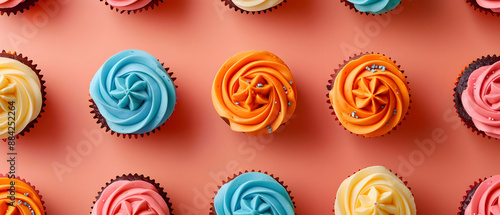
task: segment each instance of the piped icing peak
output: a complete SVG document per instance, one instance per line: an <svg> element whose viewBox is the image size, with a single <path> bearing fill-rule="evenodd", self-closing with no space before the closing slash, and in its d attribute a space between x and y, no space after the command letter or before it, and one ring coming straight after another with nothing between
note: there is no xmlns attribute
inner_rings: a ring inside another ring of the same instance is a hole
<svg viewBox="0 0 500 215"><path fill-rule="evenodd" d="M253 135L257 135L274 132L278 127L289 120L293 113L296 107L297 97L296 85L289 69L282 60L272 53L265 51L246 51L237 54L227 60L218 72L214 80L212 91L212 99L214 107L221 117L226 118L229 122L232 130L242 132Z"/></svg>
<svg viewBox="0 0 500 215"><path fill-rule="evenodd" d="M335 202L335 215L394 215L398 214L413 215L417 214L413 196L410 191L402 181L394 174L384 167L380 166L373 166L361 170L344 180L338 189Z"/></svg>

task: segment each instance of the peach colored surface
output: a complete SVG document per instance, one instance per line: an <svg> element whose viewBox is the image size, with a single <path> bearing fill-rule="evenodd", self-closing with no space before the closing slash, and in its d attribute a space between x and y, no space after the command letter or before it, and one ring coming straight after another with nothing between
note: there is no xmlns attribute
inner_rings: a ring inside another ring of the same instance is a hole
<svg viewBox="0 0 500 215"><path fill-rule="evenodd" d="M270 14L245 15L230 10L217 0L167 0L154 10L134 15L125 15L114 12L97 0L40 0L36 7L20 15L0 17L0 49L19 51L35 60L45 76L48 96L46 111L33 130L17 142L18 175L35 184L42 194L48 214L89 214L93 199L102 186L113 177L125 173L142 173L156 179L168 192L176 215L207 214L215 186L237 169L259 169L274 173L288 184L296 203L298 214L331 214L336 191L342 180L358 169L373 165L383 165L405 176L414 194L419 214L455 214L467 187L478 178L500 173L498 166L499 141L477 136L460 123L453 107L452 92L458 73L471 61L483 55L499 53L499 18L478 13L463 1L405 0L394 15L377 17L355 14L337 0L292 0ZM160 132L139 140L118 138L98 128L90 113L88 87L95 72L108 57L122 50L132 48L145 50L165 62L178 78L179 101L173 115ZM239 52L253 49L271 51L284 60L291 69L298 87L298 104L295 116L280 132L256 138L230 130L213 108L210 93L213 78L225 59ZM340 49L347 46L362 51L382 52L396 60L407 73L413 101L408 117L396 131L383 137L369 139L350 134L335 122L326 102L326 85L330 73L348 56ZM0 172L7 172L7 144L0 146ZM57 172L53 165L66 168ZM419 147L418 143L424 141L426 148Z"/></svg>

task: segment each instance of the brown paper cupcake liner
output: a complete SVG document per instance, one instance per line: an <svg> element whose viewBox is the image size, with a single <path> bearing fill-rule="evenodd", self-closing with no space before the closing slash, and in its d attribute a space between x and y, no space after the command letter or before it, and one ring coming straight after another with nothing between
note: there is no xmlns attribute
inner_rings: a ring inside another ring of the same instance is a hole
<svg viewBox="0 0 500 215"><path fill-rule="evenodd" d="M497 13L495 12L490 9L484 8L479 5L476 0L466 0L466 4L467 3L476 11L480 11L478 12L483 13L487 15L489 14L490 15L498 17L500 16L500 13Z"/></svg>
<svg viewBox="0 0 500 215"><path fill-rule="evenodd" d="M106 132L110 132L112 136L116 134L118 138L119 137L121 136L125 139L127 136L130 140L133 136L136 140L140 137L149 136L151 132L153 134L160 131L161 129L165 124L165 122L151 131L145 133L137 134L119 133L112 130L111 129L108 125L105 118L101 115L97 106L93 100L92 98L88 100L91 104L89 106L91 109L90 113L94 115L92 119L97 119L96 124L100 124L100 128L104 128ZM173 77L174 73L173 72L169 72L169 68L165 66L165 70L171 79L174 84L176 89L179 87L175 84L176 77ZM163 67L164 63L162 63ZM177 93L176 91L176 95L177 97ZM168 121L170 118L166 120Z"/></svg>
<svg viewBox="0 0 500 215"><path fill-rule="evenodd" d="M118 12L121 14L126 13L129 15L132 13L134 14L143 12L144 11L153 10L155 6L158 7L161 2L162 4L164 0L153 0L147 5L141 8L134 10L122 10L118 8L112 6L105 0L100 0L100 1L105 3L105 5L109 6L111 10Z"/></svg>
<svg viewBox="0 0 500 215"><path fill-rule="evenodd" d="M480 178L471 185L470 184L468 191L467 189L465 196L464 194L463 199L460 203L460 206L458 207L459 211L457 214L458 215L465 215L465 210L470 203L471 200L477 189L482 182L488 178L484 178L482 179Z"/></svg>
<svg viewBox="0 0 500 215"><path fill-rule="evenodd" d="M45 214L46 215L47 215L45 204L45 202L42 197L44 197L40 194L39 190L35 189L37 188L29 182L24 179L23 179L18 176L16 176L15 179L19 180L25 183L31 187L37 194L40 200L44 210ZM8 174L0 174L0 178L3 178L8 177Z"/></svg>
<svg viewBox="0 0 500 215"><path fill-rule="evenodd" d="M275 11L277 9L285 3L288 1L286 0L284 0L279 4L270 8L264 10L258 11L248 11L240 8L233 3L232 0L221 0L224 4L225 5L234 10L235 11L240 11L243 15L243 13L250 14L250 13L254 15L257 13L258 14L265 13L269 12L270 14L274 8Z"/></svg>
<svg viewBox="0 0 500 215"><path fill-rule="evenodd" d="M488 66L500 61L500 56L492 55L494 56L487 55L485 58L484 56L473 61L460 72L457 79L456 79L453 97L454 106L459 117L464 124L472 131L478 135L483 135L481 136L486 137L489 139L498 139L487 135L487 134L479 130L474 124L471 117L468 114L463 106L461 99L462 93L467 87L468 83L467 83L470 76L475 70L483 66Z"/></svg>
<svg viewBox="0 0 500 215"><path fill-rule="evenodd" d="M18 13L22 13L26 10L29 10L30 8L35 6L35 2L38 2L38 0L27 0L23 2L12 8L0 8L0 15L4 15L5 14L8 16L10 16L10 14L14 14L15 15Z"/></svg>
<svg viewBox="0 0 500 215"><path fill-rule="evenodd" d="M404 180L402 176L398 176L398 174L394 172L390 169L388 169L388 170L399 178L399 180L401 180L406 187L411 191L411 187L408 186L408 182ZM347 177L348 178L360 171L363 169L357 169L359 170L352 173L352 174ZM334 209L332 211L335 215L335 209ZM414 196L413 192L412 195L413 196ZM335 200L334 201L335 203Z"/></svg>
<svg viewBox="0 0 500 215"><path fill-rule="evenodd" d="M171 204L170 199L171 198L167 197L167 192L165 192L163 187L153 179L152 180L149 176L145 176L142 174L140 175L136 173L134 174L130 173L128 174L124 174L120 176L116 176L116 178L110 180L110 182L107 182L105 186L101 187L101 191L99 191L97 197L96 195L95 200L92 205L90 214L92 213L93 207L95 204L99 199L102 193L108 186L114 182L119 181L125 180L130 181L134 181L139 180L147 182L153 185L157 190L160 195L167 204L167 207L168 205L170 211L170 215L173 215L172 202Z"/></svg>
<svg viewBox="0 0 500 215"><path fill-rule="evenodd" d="M1 54L0 52L0 57L3 57L13 59L18 61L26 65L32 69L37 75L39 79L41 85L42 103L41 109L39 114L36 118L26 125L26 126L22 131L15 135L16 139L19 139L20 136L24 136L25 134L29 133L30 129L34 128L34 126L38 121L38 119L42 117L42 113L44 113L45 112L44 107L46 106L45 101L46 103L46 91L45 80L43 80L43 76L40 69L37 69L37 64L33 64L33 61L29 59L21 54L17 54L16 52L13 53L2 50ZM5 142L7 138L5 138L4 140Z"/></svg>
<svg viewBox="0 0 500 215"><path fill-rule="evenodd" d="M375 16L378 15L380 16L386 14L390 12L398 9L401 5L403 1L397 6L393 9L383 13L379 14L375 14L368 12L362 12L356 9L354 4L350 2L347 0L340 0L341 3L344 3L345 6L357 13L363 14L368 16L369 15Z"/></svg>
<svg viewBox="0 0 500 215"><path fill-rule="evenodd" d="M252 172L257 172L266 174L270 176L276 180L280 185L284 187L290 197L295 209L296 209L295 201L293 201L294 197L291 195L291 191L289 189L288 191L288 186L284 184L284 181L280 181L279 177L275 177L274 174L270 174L266 171L264 171L264 172L260 170L256 171L257 170L252 170L250 171L246 170L243 172L240 171L238 174L233 174L233 175L228 177L226 180L222 181L222 185L218 186L217 187L218 190L213 193L215 194L214 197L212 199L212 203L210 204L211 206L209 211L209 215L217 215L216 210L215 212L214 201L213 203L216 193L217 195L218 191L222 186L223 185L231 181L237 177L238 176L245 173Z"/></svg>
<svg viewBox="0 0 500 215"><path fill-rule="evenodd" d="M329 109L332 110L331 114L335 117L335 121L338 121L338 124L344 128L344 130L348 131L352 134L363 137L364 138L372 138L383 137L384 135L388 135L392 132L391 131L395 131L402 123L410 113L411 105L412 102L411 97L411 93L409 94L410 100L410 105L408 108L408 110L402 120L394 128L386 134L374 137L366 137L363 135L354 133L348 130L342 124L339 120L338 117L335 112L330 100L329 93L333 88L336 77L338 74L348 63L361 57L368 54L377 54L382 55L387 57L395 63L401 72L403 74L404 74L404 70L402 70L400 65L398 65L396 61L389 57L384 54L372 52L363 52L365 53L356 54L352 56L350 56L348 60L344 60L343 63L339 64L339 67L336 69L334 69L334 73L330 75L331 79L328 80L328 84L326 86L328 92L326 95L327 99L326 102L329 106ZM405 75L406 81L407 79L407 83L409 86L409 82L407 76ZM410 91L410 86L408 89L409 93Z"/></svg>

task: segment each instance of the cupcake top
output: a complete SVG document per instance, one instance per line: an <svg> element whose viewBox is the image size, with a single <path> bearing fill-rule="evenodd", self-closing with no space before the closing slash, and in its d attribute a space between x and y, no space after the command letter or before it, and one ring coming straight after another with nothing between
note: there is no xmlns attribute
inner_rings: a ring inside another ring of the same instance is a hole
<svg viewBox="0 0 500 215"><path fill-rule="evenodd" d="M500 138L500 124L498 123L500 120L500 72L496 72L500 69L500 60L494 64L480 67L472 72L468 78L466 89L462 92L461 101L465 110L472 120L477 129L492 137Z"/></svg>
<svg viewBox="0 0 500 215"><path fill-rule="evenodd" d="M480 6L486 9L489 9L493 11L493 12L500 13L500 0L476 0L476 3Z"/></svg>
<svg viewBox="0 0 500 215"><path fill-rule="evenodd" d="M168 205L153 184L142 180L117 180L108 185L100 194L100 195L92 209L91 215L113 215L117 214L136 215L170 215L170 210Z"/></svg>
<svg viewBox="0 0 500 215"><path fill-rule="evenodd" d="M289 120L293 113L296 107L297 94L295 83L290 71L283 61L275 55L266 51L246 51L237 54L226 61L217 74L214 81L212 89L212 99L214 107L220 116L228 120L232 130L253 135L257 135L274 132L278 127Z"/></svg>
<svg viewBox="0 0 500 215"><path fill-rule="evenodd" d="M126 10L130 11L140 9L148 5L153 0L106 0L107 3L113 7L117 8L121 10Z"/></svg>
<svg viewBox="0 0 500 215"><path fill-rule="evenodd" d="M280 4L284 0L232 0L232 1L235 5L241 9L248 11L262 11L271 8Z"/></svg>
<svg viewBox="0 0 500 215"><path fill-rule="evenodd" d="M381 14L389 11L393 9L402 2L400 1L402 0L346 0L351 3L352 3L357 10L361 12L365 12L375 14Z"/></svg>
<svg viewBox="0 0 500 215"><path fill-rule="evenodd" d="M148 132L163 124L171 115L174 109L176 102L176 93L175 86L167 72L155 57L145 52L138 50L125 50L109 58L97 72L91 82L90 87L90 95L110 129L118 133L127 134L140 134Z"/></svg>
<svg viewBox="0 0 500 215"><path fill-rule="evenodd" d="M295 215L293 202L292 202L288 192L279 182L267 174L258 172L248 172L240 175L222 186L217 193L214 199L214 207L217 215L251 215L255 214L278 215Z"/></svg>
<svg viewBox="0 0 500 215"><path fill-rule="evenodd" d="M393 173L384 167L380 166L374 166L363 169L352 175L342 182L337 193L335 203L335 215L384 215L393 214L416 215L416 208L413 195L403 182Z"/></svg>
<svg viewBox="0 0 500 215"><path fill-rule="evenodd" d="M40 79L34 70L27 65L17 60L6 57L0 57L0 123L0 139L4 139L22 132L29 123L37 118L41 111L43 102ZM11 122L13 117L15 124L14 130L12 130L10 120Z"/></svg>
<svg viewBox="0 0 500 215"><path fill-rule="evenodd" d="M17 6L21 3L25 1L26 0L0 0L0 9L2 9L13 8Z"/></svg>
<svg viewBox="0 0 500 215"><path fill-rule="evenodd" d="M0 202L0 211L5 215L16 215L20 214L41 215L45 215L45 210L41 198L36 190L27 183L21 180L17 179L12 179L2 175L0 175L0 191L1 195ZM15 192L15 200L10 199L10 196ZM11 191L15 189L15 191Z"/></svg>
<svg viewBox="0 0 500 215"><path fill-rule="evenodd" d="M369 137L381 136L387 133L397 126L404 118L409 108L410 100L409 89L406 78L395 63L385 56L378 54L366 54L347 63L341 70L337 72L333 86L329 93L330 101L337 117L343 126L348 130L353 133Z"/></svg>
<svg viewBox="0 0 500 215"><path fill-rule="evenodd" d="M473 192L468 195L472 194L472 198L470 198L470 202L467 206L463 215L483 215L497 214L499 211L498 201L500 197L500 175L496 175L487 179L479 184Z"/></svg>

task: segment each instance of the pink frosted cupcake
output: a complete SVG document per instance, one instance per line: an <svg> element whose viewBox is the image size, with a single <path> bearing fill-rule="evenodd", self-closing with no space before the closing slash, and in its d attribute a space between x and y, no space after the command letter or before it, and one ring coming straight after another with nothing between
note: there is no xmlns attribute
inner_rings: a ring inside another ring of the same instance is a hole
<svg viewBox="0 0 500 215"><path fill-rule="evenodd" d="M491 215L498 214L499 208L498 200L500 197L500 175L497 175L486 179L480 179L472 185L470 185L469 189L464 197L459 208L458 215Z"/></svg>
<svg viewBox="0 0 500 215"><path fill-rule="evenodd" d="M500 1L496 0L466 0L468 4L476 10L486 14L490 14L494 16L500 16Z"/></svg>
<svg viewBox="0 0 500 215"><path fill-rule="evenodd" d="M152 9L156 6L157 6L164 1L162 0L99 0L105 2L105 4L110 6L111 10L114 10L121 13L125 13L126 12L127 14L141 12L144 10Z"/></svg>
<svg viewBox="0 0 500 215"><path fill-rule="evenodd" d="M29 10L30 7L34 6L35 2L39 1L37 0L0 0L0 15L4 15L5 14L9 16L11 14L17 14L18 12L23 13L24 10Z"/></svg>

